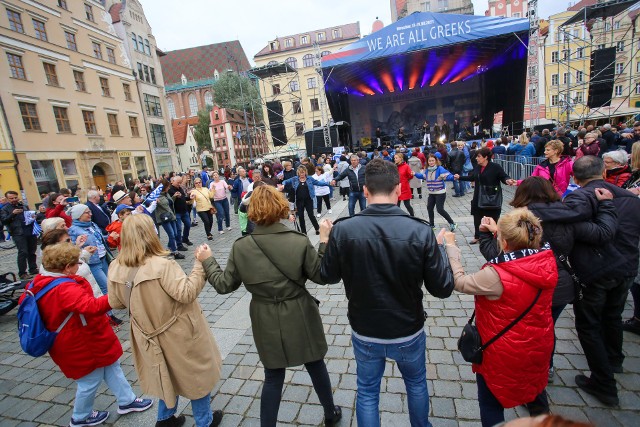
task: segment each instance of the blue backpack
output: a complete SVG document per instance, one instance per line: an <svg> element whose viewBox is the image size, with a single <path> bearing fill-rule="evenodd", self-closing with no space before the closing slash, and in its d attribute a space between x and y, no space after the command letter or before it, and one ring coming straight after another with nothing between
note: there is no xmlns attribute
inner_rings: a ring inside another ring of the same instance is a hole
<svg viewBox="0 0 640 427"><path fill-rule="evenodd" d="M33 281L28 284L26 290L26 295L19 307L18 314L18 332L21 346L24 352L34 357L38 357L43 355L49 351L52 346L57 335L70 319L73 313L69 313L65 319L55 332L48 331L43 322L38 309L37 301L52 289L62 283L69 282L68 278L59 278L54 280L42 289L35 296L30 290L33 286Z"/></svg>

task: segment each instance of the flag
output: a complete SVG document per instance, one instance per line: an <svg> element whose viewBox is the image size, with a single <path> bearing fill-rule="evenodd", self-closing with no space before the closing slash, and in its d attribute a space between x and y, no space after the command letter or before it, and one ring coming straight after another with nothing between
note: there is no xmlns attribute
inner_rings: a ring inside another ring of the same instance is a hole
<svg viewBox="0 0 640 427"><path fill-rule="evenodd" d="M150 203L158 199L163 188L163 186L161 183L157 188L152 191L145 200L145 202L149 202Z"/></svg>

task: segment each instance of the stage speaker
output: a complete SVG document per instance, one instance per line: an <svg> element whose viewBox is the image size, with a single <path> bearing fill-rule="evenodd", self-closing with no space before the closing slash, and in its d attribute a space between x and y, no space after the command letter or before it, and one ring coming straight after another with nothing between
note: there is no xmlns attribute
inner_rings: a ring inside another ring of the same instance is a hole
<svg viewBox="0 0 640 427"><path fill-rule="evenodd" d="M283 109L281 101L266 101L268 124L273 140L274 146L279 146L286 145L288 141L283 120Z"/></svg>
<svg viewBox="0 0 640 427"><path fill-rule="evenodd" d="M616 50L615 46L596 50L591 53L590 78L587 104L589 108L596 108L604 106L610 106L614 85Z"/></svg>

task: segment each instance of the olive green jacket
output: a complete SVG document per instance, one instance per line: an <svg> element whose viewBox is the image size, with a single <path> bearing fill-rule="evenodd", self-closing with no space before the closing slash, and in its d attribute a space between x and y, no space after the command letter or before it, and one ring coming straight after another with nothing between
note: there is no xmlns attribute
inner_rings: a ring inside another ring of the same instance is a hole
<svg viewBox="0 0 640 427"><path fill-rule="evenodd" d="M203 262L206 276L218 293L225 294L237 290L242 283L253 296L250 307L253 335L260 358L265 367L272 369L297 366L324 358L327 351L327 345L318 307L311 296L300 285L285 277L278 269L298 283L304 283L308 279L321 284L320 265L325 246L320 244L320 254L315 250L307 236L290 229L283 224L278 223L268 226L256 226L253 234L236 240L233 245L224 272L212 256ZM255 241L279 267L274 266L257 245Z"/></svg>

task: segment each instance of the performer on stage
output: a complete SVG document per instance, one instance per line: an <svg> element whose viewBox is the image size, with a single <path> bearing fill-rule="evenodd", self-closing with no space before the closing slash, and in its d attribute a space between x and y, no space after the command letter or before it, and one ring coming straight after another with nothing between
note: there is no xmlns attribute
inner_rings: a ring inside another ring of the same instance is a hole
<svg viewBox="0 0 640 427"><path fill-rule="evenodd" d="M400 127L398 131L398 133L397 138L399 143L404 144L406 143L406 138L404 130L404 127Z"/></svg>
<svg viewBox="0 0 640 427"><path fill-rule="evenodd" d="M436 141L438 141L440 137L441 133L441 129L437 122L436 123L434 126L434 137Z"/></svg>
<svg viewBox="0 0 640 427"><path fill-rule="evenodd" d="M454 134L453 139L456 140L459 138L460 130L460 124L458 120L456 118L453 123L453 130Z"/></svg>
<svg viewBox="0 0 640 427"><path fill-rule="evenodd" d="M482 121L483 120L479 119L477 115L474 115L473 120L472 118L473 131L474 137L478 135L480 132L480 125Z"/></svg>
<svg viewBox="0 0 640 427"><path fill-rule="evenodd" d="M442 135L444 138L441 142L439 139L439 142L447 143L449 139L450 133L450 128L445 119L443 122L443 124L441 129Z"/></svg>
<svg viewBox="0 0 640 427"><path fill-rule="evenodd" d="M375 148L380 148L382 144L381 145L382 137L382 132L380 128L381 127L377 127L375 133L376 143Z"/></svg>
<svg viewBox="0 0 640 427"><path fill-rule="evenodd" d="M430 125L428 120L425 120L422 126L423 144L426 145L431 145L431 133L430 135L431 130Z"/></svg>

